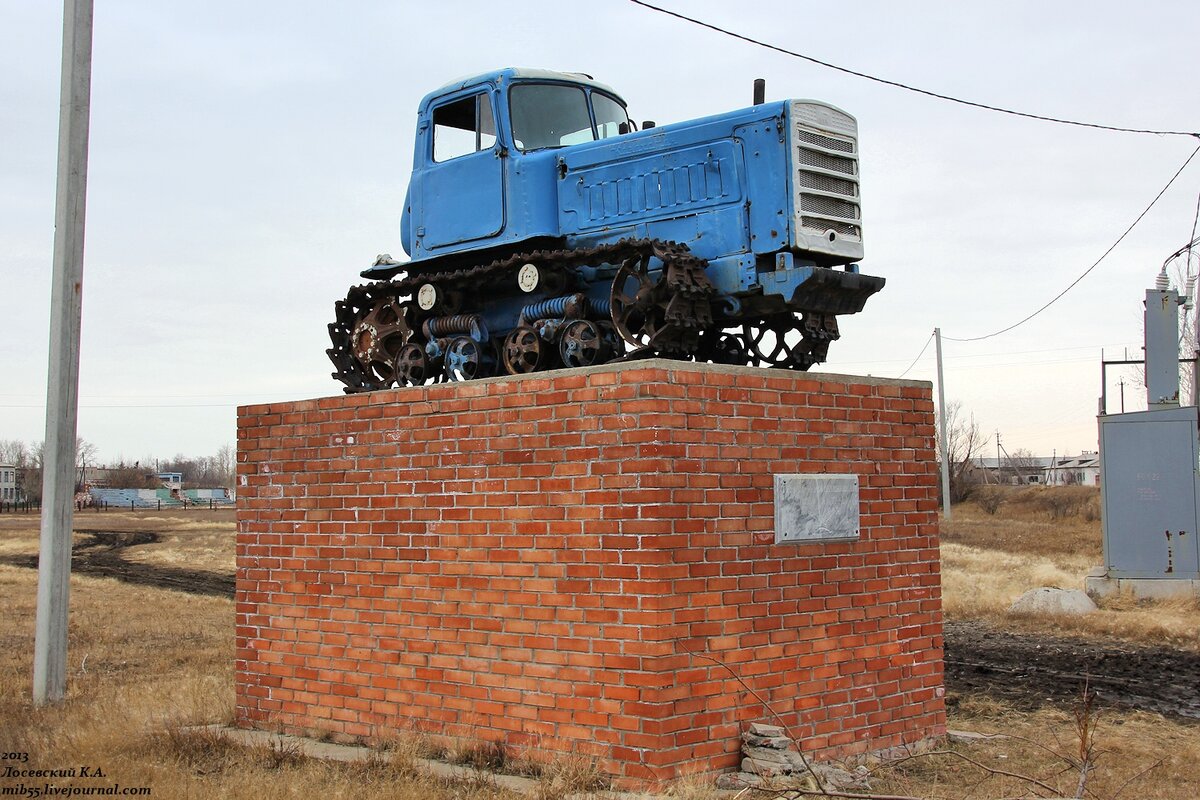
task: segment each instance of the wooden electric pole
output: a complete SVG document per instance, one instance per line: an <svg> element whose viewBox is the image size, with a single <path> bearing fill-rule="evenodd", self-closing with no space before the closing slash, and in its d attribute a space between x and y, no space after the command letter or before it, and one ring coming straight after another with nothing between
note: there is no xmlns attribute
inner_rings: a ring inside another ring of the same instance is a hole
<svg viewBox="0 0 1200 800"><path fill-rule="evenodd" d="M93 9L91 0L65 0L55 223L45 441L43 461L43 495L40 536L38 592L33 672L33 702L38 705L61 700L65 696L69 589L74 501L80 335L82 307L82 278L89 123Z"/></svg>

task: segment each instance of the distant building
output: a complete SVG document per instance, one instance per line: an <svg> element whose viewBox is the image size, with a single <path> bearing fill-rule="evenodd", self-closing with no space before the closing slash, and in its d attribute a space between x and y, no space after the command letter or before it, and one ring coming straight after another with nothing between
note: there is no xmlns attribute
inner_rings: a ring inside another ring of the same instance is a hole
<svg viewBox="0 0 1200 800"><path fill-rule="evenodd" d="M157 479L161 482L161 485L165 488L177 491L182 488L183 473L179 472L161 472L156 474Z"/></svg>
<svg viewBox="0 0 1200 800"><path fill-rule="evenodd" d="M996 485L1036 485L1044 483L1046 479L1046 470L1052 466L1053 459L1049 457L999 458L978 457L972 460L969 471L972 480L976 483Z"/></svg>
<svg viewBox="0 0 1200 800"><path fill-rule="evenodd" d="M0 502L19 502L22 498L19 490L17 478L17 467L13 464L0 464Z"/></svg>
<svg viewBox="0 0 1200 800"><path fill-rule="evenodd" d="M1076 485L1096 487L1100 485L1100 461L1098 452L1092 451L1086 451L1076 456L1067 456L1057 457L1051 465L1047 468L1045 481L1048 485L1057 486Z"/></svg>
<svg viewBox="0 0 1200 800"><path fill-rule="evenodd" d="M1100 485L1099 453L1095 451L1085 451L1079 455L1067 456L1013 458L978 457L971 460L967 473L969 482L988 485L1036 485L1059 486L1087 486L1096 487Z"/></svg>

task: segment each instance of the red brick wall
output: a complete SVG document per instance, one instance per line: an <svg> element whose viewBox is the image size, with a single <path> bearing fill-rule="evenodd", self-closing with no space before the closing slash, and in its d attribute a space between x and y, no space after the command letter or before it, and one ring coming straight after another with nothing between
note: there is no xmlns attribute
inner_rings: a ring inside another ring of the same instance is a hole
<svg viewBox="0 0 1200 800"><path fill-rule="evenodd" d="M238 421L237 705L240 725L368 739L409 728L597 756L614 776L654 780L737 765L740 731L748 721L772 719L747 687L762 695L814 755L843 756L905 744L943 733L942 641L932 404L929 384L654 361L576 372L424 387L241 408ZM854 473L860 477L861 540L848 543L774 544L773 474L800 472Z"/></svg>

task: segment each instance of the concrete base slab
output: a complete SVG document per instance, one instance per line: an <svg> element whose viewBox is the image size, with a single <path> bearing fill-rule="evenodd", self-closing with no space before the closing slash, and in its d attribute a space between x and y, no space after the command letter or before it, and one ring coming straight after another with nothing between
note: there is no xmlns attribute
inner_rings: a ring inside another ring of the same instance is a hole
<svg viewBox="0 0 1200 800"><path fill-rule="evenodd" d="M1158 600L1200 598L1200 580L1145 578L1113 578L1094 570L1085 579L1085 591L1094 601L1123 594L1129 594L1136 598Z"/></svg>
<svg viewBox="0 0 1200 800"><path fill-rule="evenodd" d="M244 746L273 746L287 749L309 758L350 763L367 761L373 758L386 758L386 752L366 746L331 743L303 737L260 730L242 729L224 725L198 726L192 730L205 730L220 734ZM483 777L501 787L527 796L540 797L539 781L529 778L481 770L471 767L427 759L415 759L416 767L426 773L437 777L467 780ZM565 800L643 800L651 795L611 791L591 792L565 795Z"/></svg>

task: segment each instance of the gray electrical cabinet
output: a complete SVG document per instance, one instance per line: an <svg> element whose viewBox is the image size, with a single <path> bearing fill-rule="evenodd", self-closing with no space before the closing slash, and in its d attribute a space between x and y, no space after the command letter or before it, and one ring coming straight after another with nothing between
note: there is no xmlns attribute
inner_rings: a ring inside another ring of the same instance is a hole
<svg viewBox="0 0 1200 800"><path fill-rule="evenodd" d="M1192 406L1099 416L1104 553L1108 577L1200 580L1200 537L1197 530L1200 514L1200 416L1196 407Z"/></svg>

